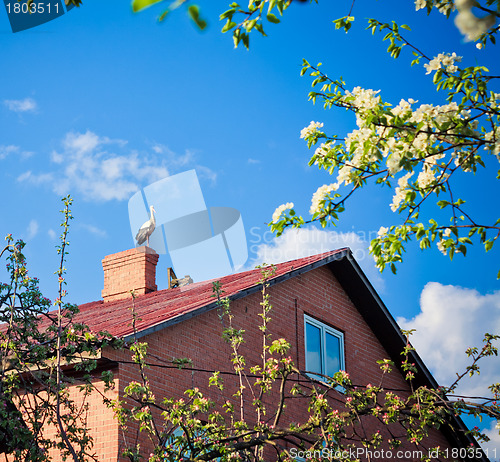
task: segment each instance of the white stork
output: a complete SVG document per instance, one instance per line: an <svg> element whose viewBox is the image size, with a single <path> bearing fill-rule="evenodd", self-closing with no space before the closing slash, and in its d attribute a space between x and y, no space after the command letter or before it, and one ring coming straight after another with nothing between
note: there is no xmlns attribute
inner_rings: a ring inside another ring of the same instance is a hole
<svg viewBox="0 0 500 462"><path fill-rule="evenodd" d="M156 223L155 217L154 213L156 212L153 206L151 204L150 209L150 219L143 224L139 230L135 238L138 244L140 245L147 241L147 245L149 248L149 238L155 229Z"/></svg>

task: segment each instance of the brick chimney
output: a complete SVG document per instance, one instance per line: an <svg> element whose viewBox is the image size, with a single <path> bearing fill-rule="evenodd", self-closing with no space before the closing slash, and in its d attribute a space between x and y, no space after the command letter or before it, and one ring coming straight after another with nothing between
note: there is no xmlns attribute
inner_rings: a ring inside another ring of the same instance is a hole
<svg viewBox="0 0 500 462"><path fill-rule="evenodd" d="M104 302L128 298L131 296L129 291L134 290L136 295L139 295L158 290L155 282L156 268L159 256L154 250L146 246L142 246L106 256L102 261L104 273L104 287L102 294Z"/></svg>

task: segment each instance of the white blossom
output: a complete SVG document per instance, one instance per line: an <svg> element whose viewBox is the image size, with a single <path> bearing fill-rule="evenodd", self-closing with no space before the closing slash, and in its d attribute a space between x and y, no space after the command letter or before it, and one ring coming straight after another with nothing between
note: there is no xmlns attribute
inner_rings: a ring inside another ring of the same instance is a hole
<svg viewBox="0 0 500 462"><path fill-rule="evenodd" d="M429 138L427 134L425 133L420 133L414 138L413 143L413 147L418 150L420 151L424 151L427 147L429 143Z"/></svg>
<svg viewBox="0 0 500 462"><path fill-rule="evenodd" d="M462 58L463 57L457 56L455 52L451 54L441 53L436 56L428 63L423 64L427 71L426 74L430 74L431 72L439 69L443 66L447 72L452 73L456 72L459 68L453 63L457 62L461 62Z"/></svg>
<svg viewBox="0 0 500 462"><path fill-rule="evenodd" d="M400 150L396 151L392 151L391 155L388 158L386 164L390 175L393 175L400 171L402 168L400 164L402 158L402 154Z"/></svg>
<svg viewBox="0 0 500 462"><path fill-rule="evenodd" d="M317 157L324 158L327 156L328 152L331 148L334 145L335 141L329 141L325 143L322 143L315 151L315 156ZM319 163L316 159L315 164Z"/></svg>
<svg viewBox="0 0 500 462"><path fill-rule="evenodd" d="M274 223L278 222L283 212L290 209L293 209L294 205L295 204L288 202L290 203L283 204L278 207L277 207L272 216L272 222Z"/></svg>
<svg viewBox="0 0 500 462"><path fill-rule="evenodd" d="M396 116L403 116L409 113L411 113L412 110L411 105L414 101L415 100L411 99L408 101L403 100L405 99L401 99L400 103L395 107L391 110L392 114Z"/></svg>
<svg viewBox="0 0 500 462"><path fill-rule="evenodd" d="M395 192L392 203L390 206L392 211L394 212L398 209L400 204L405 198L407 191L408 184L408 180L413 174L413 172L409 172L398 180L398 187L396 187Z"/></svg>
<svg viewBox="0 0 500 462"><path fill-rule="evenodd" d="M472 11L472 7L475 6L473 0L455 0L455 5L458 11L458 14L455 19L455 24L462 34L464 34L468 40L472 41L476 40L489 29L494 26L496 19L493 14L488 15L481 18L477 17Z"/></svg>
<svg viewBox="0 0 500 462"><path fill-rule="evenodd" d="M375 131L371 128L364 127L353 131L345 138L346 151L351 152L353 146L355 146L353 153L354 154L349 164L351 167L360 168L364 167L367 162L374 161L378 152L377 145L379 139ZM365 146L369 146L368 150L365 153Z"/></svg>
<svg viewBox="0 0 500 462"><path fill-rule="evenodd" d="M318 188L316 192L313 195L310 210L310 214L313 215L317 213L321 210L321 202L325 200L328 195L333 191L336 191L339 187L338 183L334 183L329 185L324 185Z"/></svg>
<svg viewBox="0 0 500 462"><path fill-rule="evenodd" d="M500 100L500 93L493 93L491 97L489 98L490 108L494 109L498 109L500 106L499 102Z"/></svg>
<svg viewBox="0 0 500 462"><path fill-rule="evenodd" d="M437 6L439 12L445 15L447 15L449 11L453 11L455 10L455 6L448 3L444 3L442 4Z"/></svg>
<svg viewBox="0 0 500 462"><path fill-rule="evenodd" d="M417 11L421 9L426 8L426 0L416 0L415 3L415 10Z"/></svg>
<svg viewBox="0 0 500 462"><path fill-rule="evenodd" d="M353 89L353 92L346 91L346 97L354 97L354 101L349 102L354 106L361 112L366 112L375 108L379 105L381 101L381 97L376 95L381 91L379 90L375 91L370 89L364 89L358 86Z"/></svg>
<svg viewBox="0 0 500 462"><path fill-rule="evenodd" d="M424 66L427 71L426 74L430 74L433 71L435 71L441 68L441 64L440 61L435 58L434 59L429 62L430 63L425 63Z"/></svg>
<svg viewBox="0 0 500 462"><path fill-rule="evenodd" d="M308 126L301 130L300 138L302 139L306 139L309 137L314 135L320 131L319 129L323 127L323 123L311 121L309 125L310 126Z"/></svg>
<svg viewBox="0 0 500 462"><path fill-rule="evenodd" d="M445 240L441 240L437 242L437 247L440 252L444 255L448 254L447 253L447 251L444 245Z"/></svg>
<svg viewBox="0 0 500 462"><path fill-rule="evenodd" d="M484 137L485 141L490 142L485 145L485 149L492 151L494 155L496 155L500 162L500 126L493 130L485 133Z"/></svg>
<svg viewBox="0 0 500 462"><path fill-rule="evenodd" d="M352 166L348 165L343 165L339 170L337 177L337 185L342 185L345 181L345 185L350 183L350 175L352 170Z"/></svg>
<svg viewBox="0 0 500 462"><path fill-rule="evenodd" d="M428 188L435 182L435 178L434 173L431 168L429 168L425 165L423 169L419 174L417 180L418 186L422 189L424 190Z"/></svg>
<svg viewBox="0 0 500 462"><path fill-rule="evenodd" d="M381 237L385 236L388 232L390 230L386 227L381 226L377 233L378 236Z"/></svg>

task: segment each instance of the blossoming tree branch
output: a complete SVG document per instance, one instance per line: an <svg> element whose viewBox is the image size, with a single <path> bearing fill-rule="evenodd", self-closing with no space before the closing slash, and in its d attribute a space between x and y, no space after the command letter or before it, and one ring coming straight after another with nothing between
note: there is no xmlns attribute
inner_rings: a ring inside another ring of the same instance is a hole
<svg viewBox="0 0 500 462"><path fill-rule="evenodd" d="M431 78L443 97L443 104L438 105L407 99L395 104L384 101L379 91L349 85L341 79L330 78L319 66L315 66L304 60L302 72L314 78L309 98L312 102L321 101L326 109L334 107L346 109L355 115L357 128L346 135L329 133L323 123L312 121L300 134L310 148L316 148L308 164L326 170L333 178L331 183L320 186L313 195L308 218L297 214L291 202L279 206L273 214L271 228L279 235L288 227L299 227L307 223L318 222L323 226L337 222L351 195L371 183L393 189L393 200L388 206L397 214L393 222L381 227L377 238L372 241L370 249L380 270L388 266L395 272L408 242L415 239L423 250L434 245L451 258L457 253L465 254L474 240L479 241L488 252L500 236L500 217L492 216L485 221L474 216L463 197L458 197L456 183L460 177L475 174L481 167L491 170L500 158L500 93L494 91L499 77L483 66L463 66L461 57L451 50L432 57L406 39L404 34L408 26L368 19L368 27L374 34L382 32L391 56L398 58L403 49L409 49L413 55L412 65L422 66L422 78ZM474 41L479 49L494 45L499 28L500 7L498 1L488 0L482 3L470 0L416 0L415 10L426 9L429 14L434 7L448 17L456 12L455 23L467 40ZM247 10L234 3L220 18L227 21L223 30L232 30L235 44L249 45L248 34L254 29L262 33L265 21L278 22L276 14L283 14L290 2L252 0ZM335 27L348 31L355 19L350 14L334 21ZM435 218L432 203L447 213L447 218ZM238 25L236 17L243 18ZM499 170L492 175L500 177Z"/></svg>

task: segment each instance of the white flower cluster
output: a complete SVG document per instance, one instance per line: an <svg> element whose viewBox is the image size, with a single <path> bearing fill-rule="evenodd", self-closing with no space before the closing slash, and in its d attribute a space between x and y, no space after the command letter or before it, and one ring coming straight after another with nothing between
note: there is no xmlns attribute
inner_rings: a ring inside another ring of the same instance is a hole
<svg viewBox="0 0 500 462"><path fill-rule="evenodd" d="M438 249L443 255L447 255L447 251L444 244L445 241L443 240L441 240L437 242L437 247Z"/></svg>
<svg viewBox="0 0 500 462"><path fill-rule="evenodd" d="M311 136L319 132L320 131L319 129L323 127L323 123L311 121L309 125L310 126L308 126L301 130L300 137L302 139L306 139Z"/></svg>
<svg viewBox="0 0 500 462"><path fill-rule="evenodd" d="M489 99L489 103L490 108L495 109L499 109L500 107L500 93L492 93L492 95Z"/></svg>
<svg viewBox="0 0 500 462"><path fill-rule="evenodd" d="M375 91L370 89L364 89L358 86L353 89L353 92L346 91L346 97L355 97L351 103L359 109L365 112L369 110L377 107L381 100L380 96L377 96L380 90Z"/></svg>
<svg viewBox="0 0 500 462"><path fill-rule="evenodd" d="M408 182L409 178L413 175L413 172L409 172L398 180L398 187L396 187L395 192L391 206L391 209L394 213L398 208L401 203L405 198L408 191Z"/></svg>
<svg viewBox="0 0 500 462"><path fill-rule="evenodd" d="M272 222L276 224L279 220L283 212L287 210L293 209L294 205L293 203L289 202L290 203L283 204L278 207L277 207L272 216Z"/></svg>
<svg viewBox="0 0 500 462"><path fill-rule="evenodd" d="M462 34L464 34L469 41L474 41L480 38L480 36L486 32L495 25L496 19L494 15L492 14L479 18L472 11L473 6L474 8L476 2L473 0L455 0L455 5L458 11L458 14L455 19L455 24Z"/></svg>
<svg viewBox="0 0 500 462"><path fill-rule="evenodd" d="M345 96L346 100L353 106L357 109L357 123L361 128L361 122L359 119L368 112L369 112L378 107L381 102L381 97L377 96L380 90L375 91L370 89L364 89L358 86L353 89L353 92L346 91Z"/></svg>
<svg viewBox="0 0 500 462"><path fill-rule="evenodd" d="M447 72L452 73L457 72L458 68L455 64L455 62L461 62L462 58L463 57L457 56L455 52L451 54L447 53L442 53L438 54L438 56L433 58L429 63L425 63L424 66L427 70L426 74L430 74L431 72L439 69L443 66Z"/></svg>
<svg viewBox="0 0 500 462"><path fill-rule="evenodd" d="M453 3L452 3L448 0L434 0L432 3L441 13L446 15L450 11L454 11L455 7ZM416 11L426 8L427 4L426 0L415 0L415 7Z"/></svg>
<svg viewBox="0 0 500 462"><path fill-rule="evenodd" d="M456 5L445 2L438 2L438 4L436 5L440 13L446 15L450 12L455 10L455 6Z"/></svg>
<svg viewBox="0 0 500 462"><path fill-rule="evenodd" d="M313 215L321 210L321 204L329 192L337 189L344 184L348 185L367 172L383 169L378 163L385 162L389 175L394 177L397 173L406 170L398 181L390 208L394 211L399 210L409 190L408 181L414 172L408 172L409 168L415 169L415 164L421 163L421 169L411 187L425 194L439 182L446 181L449 162L437 162L447 156L451 156L457 166L466 172L472 170L475 160L470 154L469 144L464 141L471 137L480 140L484 135L477 131L480 122L478 118L471 115L471 111L460 110L456 102L440 105L422 104L416 107L417 101L410 99L406 100L402 99L397 106L389 110L376 91L357 87L339 96L341 101L355 110L357 128L347 135L344 140L345 148L332 151L333 141L322 143L315 151L315 162L321 164L323 159L329 156L340 159L336 183L320 187L313 196L310 211ZM453 54L440 54L429 63L428 67L432 69L444 68L452 73L456 70L455 62L459 62L462 58ZM496 128L485 135L486 149L494 152L500 160L500 128ZM318 122L313 122L301 132L301 137L307 137L317 132L323 125ZM489 99L489 105L493 111L500 106L500 94L492 93Z"/></svg>
<svg viewBox="0 0 500 462"><path fill-rule="evenodd" d="M389 229L386 227L381 226L377 233L377 234L379 237L383 237L388 233Z"/></svg>
<svg viewBox="0 0 500 462"><path fill-rule="evenodd" d="M436 179L434 175L434 171L426 164L424 164L424 168L422 170L419 174L417 180L418 185L423 191L431 186L432 186Z"/></svg>
<svg viewBox="0 0 500 462"><path fill-rule="evenodd" d="M388 136L390 129L386 127L376 126L367 122L369 111L382 104L378 91L366 90L357 87L351 92L346 92L345 98L352 104L357 106L357 124L359 128L349 133L345 139L346 150L352 157L338 170L337 185L349 184L354 174L368 167L370 163L375 162L379 159L381 154L387 158L386 162L389 174L394 175L402 169L402 161L404 157L409 158L414 157L424 159L428 154L428 149L438 141L437 135L431 133L437 124L442 124L457 118L463 119L465 115L459 114L458 105L454 102L441 106L437 105L423 104L414 110L412 106L417 102L413 99L401 100L399 104L391 110L392 115L413 126L420 125L420 131L415 135L414 130L401 131L396 135ZM434 180L434 173L429 167L440 157L436 156L425 162L429 164L421 174L419 183L426 189ZM441 55L439 59L447 66L452 65L454 59L459 58L454 54L447 56ZM320 155L326 146L322 145L315 153ZM392 119L388 117L388 124Z"/></svg>
<svg viewBox="0 0 500 462"><path fill-rule="evenodd" d="M426 8L426 0L416 0L415 3L415 7L416 11L420 10L421 9Z"/></svg>
<svg viewBox="0 0 500 462"><path fill-rule="evenodd" d="M447 243L449 247L453 242L453 239L450 239L451 234L451 230L450 228L446 228L443 233L443 235L440 239L436 244L438 249L442 254L446 256L448 254L447 245ZM455 248L453 253L459 253L459 250Z"/></svg>
<svg viewBox="0 0 500 462"><path fill-rule="evenodd" d="M436 143L438 139L437 135L430 133L436 123L441 124L452 120L457 117L463 118L458 112L458 108L457 104L453 102L449 104L440 106L435 106L427 104L423 104L414 111L412 110L412 106L416 101L410 99L407 101L401 100L399 104L390 111L393 115L412 125L420 125L420 130L414 137L414 131L409 130L400 132L397 137L388 137L383 139L382 144L382 155L387 158L386 162L389 174L394 175L402 169L401 162L404 157L411 158L409 157L425 158L428 154L428 149ZM434 165L437 159L445 156L434 156L426 161ZM383 137L384 131L378 131Z"/></svg>
<svg viewBox="0 0 500 462"><path fill-rule="evenodd" d="M489 142L485 147L487 149L492 151L495 156L497 156L497 157L500 162L500 127L499 125L496 129L486 133L484 137L485 140Z"/></svg>
<svg viewBox="0 0 500 462"><path fill-rule="evenodd" d="M346 150L353 153L353 156L347 167L351 167L345 170L345 173L353 167L357 168L361 168L368 163L376 160L376 155L378 152L377 144L380 137L374 132L373 128L364 127L354 130L353 132L349 133L345 139ZM337 180L341 185L345 179L339 179L339 177ZM370 148L365 152L367 146Z"/></svg>
<svg viewBox="0 0 500 462"><path fill-rule="evenodd" d="M321 206L322 206L321 202L325 200L328 195L333 191L336 191L339 187L338 183L334 183L329 185L324 185L318 188L316 192L313 194L312 201L310 209L310 214L313 215L321 210Z"/></svg>
<svg viewBox="0 0 500 462"><path fill-rule="evenodd" d="M328 154L329 151L332 147L334 145L335 141L327 141L329 142L323 143L315 150L315 156L318 158L325 158ZM316 159L315 164L318 164L318 159Z"/></svg>
<svg viewBox="0 0 500 462"><path fill-rule="evenodd" d="M403 117L408 114L412 112L412 104L416 104L416 101L411 98L407 100L401 99L400 103L395 107L391 110L392 114L397 117Z"/></svg>

